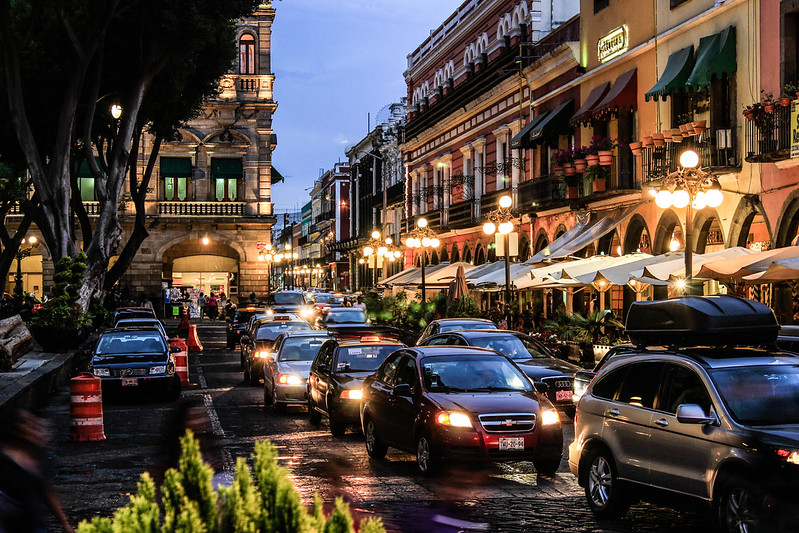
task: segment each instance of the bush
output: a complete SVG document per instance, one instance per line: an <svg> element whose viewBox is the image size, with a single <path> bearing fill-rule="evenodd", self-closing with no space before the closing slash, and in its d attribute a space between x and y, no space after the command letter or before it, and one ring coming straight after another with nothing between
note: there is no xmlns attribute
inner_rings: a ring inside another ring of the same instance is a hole
<svg viewBox="0 0 799 533"><path fill-rule="evenodd" d="M233 484L228 487L219 486L216 492L212 486L213 470L202 461L199 444L188 429L181 441L181 456L178 468L168 470L161 490L161 503L157 502L155 485L148 473L142 474L138 486L138 494L131 497L128 505L117 510L111 518L99 517L79 523L77 533L108 533L126 531L172 533L186 532L199 533L255 532L274 533L354 533L354 523L347 504L339 498L331 515L325 518L320 497L315 494L312 514L306 510L285 469L278 466L276 448L267 441L256 442L252 458L254 474L243 457L238 459ZM360 531L367 533L386 533L380 519L368 518L360 523Z"/></svg>
<svg viewBox="0 0 799 533"><path fill-rule="evenodd" d="M54 297L44 304L30 322L32 326L47 329L78 330L91 323L92 315L88 313L84 313L82 308L77 302L81 285L86 268L86 255L81 251L75 258L65 257L56 262L55 267L53 293Z"/></svg>

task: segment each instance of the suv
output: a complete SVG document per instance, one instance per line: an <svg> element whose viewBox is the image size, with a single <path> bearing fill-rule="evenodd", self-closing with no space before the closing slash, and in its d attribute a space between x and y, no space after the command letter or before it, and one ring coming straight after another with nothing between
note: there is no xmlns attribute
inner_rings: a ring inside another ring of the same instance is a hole
<svg viewBox="0 0 799 533"><path fill-rule="evenodd" d="M703 504L716 512L723 531L747 531L755 527L774 527L779 523L788 530L796 530L797 522L788 526L779 519L796 520L796 514L785 509L796 504L799 493L799 359L774 347L778 329L772 310L760 303L731 296L689 297L654 302L635 302L627 316L627 333L637 348L615 354L599 371L579 402L575 425L575 439L569 447L569 466L583 488L590 509L601 519L622 516L635 498L673 503L684 500ZM648 347L667 345L668 349Z"/></svg>
<svg viewBox="0 0 799 533"><path fill-rule="evenodd" d="M232 318L227 320L226 329L226 345L228 349L235 349L239 343L242 335L246 329L249 321L252 317L258 314L263 314L265 311L263 306L258 306L249 304L235 310Z"/></svg>

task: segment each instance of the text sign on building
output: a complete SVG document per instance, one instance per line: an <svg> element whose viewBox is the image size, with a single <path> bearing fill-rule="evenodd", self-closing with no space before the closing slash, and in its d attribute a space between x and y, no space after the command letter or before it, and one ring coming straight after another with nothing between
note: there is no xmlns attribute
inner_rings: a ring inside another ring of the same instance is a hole
<svg viewBox="0 0 799 533"><path fill-rule="evenodd" d="M624 53L628 50L628 32L626 24L616 28L598 40L597 50L599 63L604 63Z"/></svg>
<svg viewBox="0 0 799 533"><path fill-rule="evenodd" d="M791 131L790 154L791 159L799 157L799 100L793 100L791 104Z"/></svg>

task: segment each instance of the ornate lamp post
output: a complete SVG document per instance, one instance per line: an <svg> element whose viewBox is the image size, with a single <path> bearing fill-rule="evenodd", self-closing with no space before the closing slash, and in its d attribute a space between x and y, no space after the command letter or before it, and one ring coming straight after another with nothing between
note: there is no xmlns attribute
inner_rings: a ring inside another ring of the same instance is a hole
<svg viewBox="0 0 799 533"><path fill-rule="evenodd" d="M505 270L505 305L509 306L511 300L509 254L509 234L513 231L514 227L512 220L512 207L513 201L511 195L504 195L499 198L498 205L500 206L487 214L488 221L483 226L483 232L488 235L493 235L498 232L503 235Z"/></svg>
<svg viewBox="0 0 799 533"><path fill-rule="evenodd" d="M363 254L365 259L364 263L368 263L372 258L374 273L373 287L377 285L379 277L378 268L378 257L382 257L385 260L394 261L401 256L401 252L393 246L393 240L391 237L381 238L381 234L378 230L374 230L371 234L371 238L363 249Z"/></svg>
<svg viewBox="0 0 799 533"><path fill-rule="evenodd" d="M677 208L686 208L685 237L685 288L689 289L692 282L692 251L691 247L692 229L692 209L700 210L706 207L719 207L723 201L721 187L715 176L698 168L699 156L693 150L687 150L680 155L680 168L674 172L659 180L655 180L659 187L650 191L655 197L655 202L659 208L666 209L673 206Z"/></svg>
<svg viewBox="0 0 799 533"><path fill-rule="evenodd" d="M425 271L427 250L429 248L436 248L441 244L433 231L428 226L428 221L424 218L419 218L416 223L417 228L411 231L405 243L406 247L411 248L424 248L422 253L421 272L421 290L422 304L426 301Z"/></svg>
<svg viewBox="0 0 799 533"><path fill-rule="evenodd" d="M16 254L16 262L17 260L15 280L14 297L18 302L21 302L24 293L23 284L23 278L21 268L21 262L23 258L30 256L33 249L37 244L37 238L33 235L21 241L22 245L29 243L31 247L24 248L21 245Z"/></svg>

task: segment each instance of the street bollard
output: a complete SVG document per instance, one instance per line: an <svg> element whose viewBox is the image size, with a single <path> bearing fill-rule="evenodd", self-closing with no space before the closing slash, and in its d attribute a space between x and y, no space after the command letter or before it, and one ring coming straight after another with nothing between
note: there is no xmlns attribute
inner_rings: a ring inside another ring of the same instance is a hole
<svg viewBox="0 0 799 533"><path fill-rule="evenodd" d="M103 419L101 379L88 372L84 372L71 379L70 427L69 441L94 441L105 440Z"/></svg>

